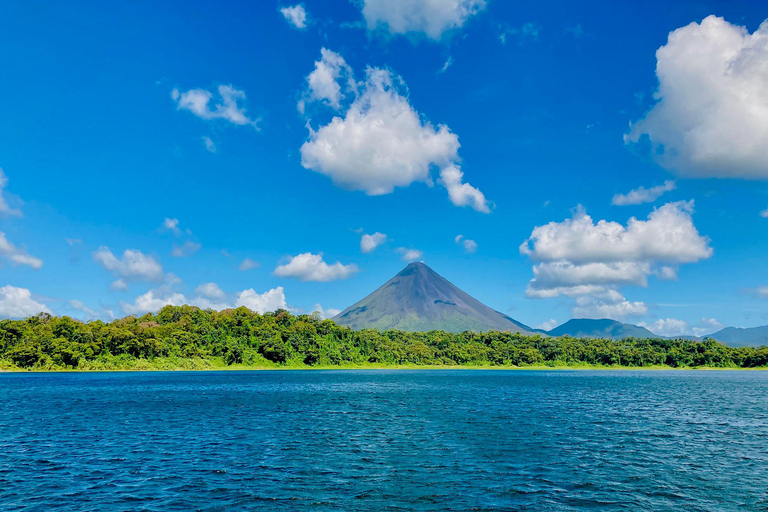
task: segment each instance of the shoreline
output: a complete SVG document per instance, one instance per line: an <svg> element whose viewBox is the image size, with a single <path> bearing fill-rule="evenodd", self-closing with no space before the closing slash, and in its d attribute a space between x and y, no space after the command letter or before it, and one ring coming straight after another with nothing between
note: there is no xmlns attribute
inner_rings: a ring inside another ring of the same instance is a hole
<svg viewBox="0 0 768 512"><path fill-rule="evenodd" d="M648 366L641 367L619 366L572 365L552 366L542 365L526 366L449 365L372 365L328 366L300 366L270 367L239 365L224 366L217 366L198 368L152 368L74 369L61 368L51 369L22 369L0 368L0 374L21 374L25 373L36 374L59 373L140 373L209 372L225 372L240 371L244 372L275 371L369 371L444 370L461 370L484 371L490 370L515 371L767 371L768 367L741 368L737 367L713 367L709 366L695 367Z"/></svg>

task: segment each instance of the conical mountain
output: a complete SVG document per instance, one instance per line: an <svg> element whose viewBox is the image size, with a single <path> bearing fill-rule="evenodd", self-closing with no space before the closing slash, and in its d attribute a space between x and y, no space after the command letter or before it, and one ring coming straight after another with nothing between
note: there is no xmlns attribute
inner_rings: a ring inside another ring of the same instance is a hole
<svg viewBox="0 0 768 512"><path fill-rule="evenodd" d="M491 330L530 333L531 328L483 304L452 284L422 262L408 264L403 270L372 293L333 318L335 322L356 329L372 328L381 330L394 329L409 331L420 331L441 330L451 332L473 331L482 332Z"/></svg>

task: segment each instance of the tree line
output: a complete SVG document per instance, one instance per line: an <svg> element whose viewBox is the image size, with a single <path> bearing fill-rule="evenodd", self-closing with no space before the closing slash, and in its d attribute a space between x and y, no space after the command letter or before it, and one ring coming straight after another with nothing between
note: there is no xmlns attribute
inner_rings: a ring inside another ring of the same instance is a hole
<svg viewBox="0 0 768 512"><path fill-rule="evenodd" d="M127 317L109 322L95 321L83 322L67 317L55 317L44 313L22 320L0 320L0 368L49 370L64 369L154 369L207 368L240 365L256 367L443 365L492 366L615 366L724 367L751 368L768 366L768 347L730 347L710 339L701 342L683 339L626 339L620 340L562 337L531 336L508 332L450 333L441 331L417 332L363 330L355 331L312 315L294 315L284 310L262 314L255 313L244 307L220 311L204 310L190 306L166 306L157 313Z"/></svg>

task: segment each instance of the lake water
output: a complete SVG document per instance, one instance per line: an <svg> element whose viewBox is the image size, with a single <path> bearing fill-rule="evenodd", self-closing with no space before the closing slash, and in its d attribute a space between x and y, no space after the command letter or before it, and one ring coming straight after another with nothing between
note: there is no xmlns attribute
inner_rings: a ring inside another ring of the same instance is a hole
<svg viewBox="0 0 768 512"><path fill-rule="evenodd" d="M768 509L768 372L706 371L414 371L309 371L134 373L0 374L0 508L4 510L268 510L367 511L434 510L658 510L715 511Z"/></svg>

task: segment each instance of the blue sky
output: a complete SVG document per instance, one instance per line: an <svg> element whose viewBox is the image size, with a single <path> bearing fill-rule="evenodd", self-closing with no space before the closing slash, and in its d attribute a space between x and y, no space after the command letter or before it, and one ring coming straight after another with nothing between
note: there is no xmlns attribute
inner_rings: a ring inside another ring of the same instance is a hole
<svg viewBox="0 0 768 512"><path fill-rule="evenodd" d="M607 2L539 2L529 5L489 0L314 2L301 3L115 2L7 2L0 6L0 167L3 171L0 210L0 317L20 317L42 309L83 319L138 314L174 302L221 308L242 304L257 310L285 306L298 311L342 309L363 297L414 259L421 260L483 302L532 326L553 326L574 316L609 317L646 325L659 334L709 333L724 325L749 326L768 324L768 211L768 104L768 13L759 2L645 2L638 6ZM378 233L364 249L360 237Z"/></svg>

